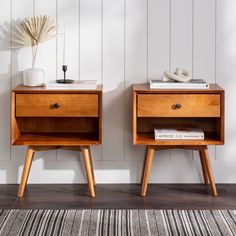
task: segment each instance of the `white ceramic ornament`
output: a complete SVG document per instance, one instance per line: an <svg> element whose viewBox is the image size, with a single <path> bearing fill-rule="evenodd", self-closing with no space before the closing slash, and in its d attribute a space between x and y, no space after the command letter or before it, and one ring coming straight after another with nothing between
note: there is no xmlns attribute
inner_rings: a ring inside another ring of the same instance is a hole
<svg viewBox="0 0 236 236"><path fill-rule="evenodd" d="M191 78L190 74L187 70L179 68L176 68L176 71L173 73L169 71L164 71L163 80L164 81L171 81L186 82L190 80Z"/></svg>

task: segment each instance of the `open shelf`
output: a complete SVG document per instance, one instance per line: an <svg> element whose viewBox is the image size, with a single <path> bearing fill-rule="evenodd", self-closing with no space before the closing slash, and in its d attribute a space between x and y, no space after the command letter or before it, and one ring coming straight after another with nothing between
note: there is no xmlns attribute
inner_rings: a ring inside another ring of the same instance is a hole
<svg viewBox="0 0 236 236"><path fill-rule="evenodd" d="M219 118L211 118L213 117L208 118L204 117L205 118L193 118L187 117L189 118L183 117L173 118L152 118L154 117L149 118L145 117L146 118L137 118L137 134L135 139L134 137L134 144L141 145L148 145L146 144L153 145L219 145L224 143L222 138L223 134L220 129L221 121ZM195 128L203 130L205 136L205 140L172 140L168 139L164 140L155 140L154 135L154 128L166 129L189 128Z"/></svg>
<svg viewBox="0 0 236 236"><path fill-rule="evenodd" d="M70 146L85 145L91 145L91 144L95 145L100 144L99 138L97 133L73 132L67 133L54 133L56 132L50 133L43 133L37 132L39 133L34 132L36 133L21 133L19 137L15 140L14 145L36 145L34 146L41 145L47 146L56 145Z"/></svg>
<svg viewBox="0 0 236 236"><path fill-rule="evenodd" d="M178 140L172 140L168 139L162 140L155 140L154 136L154 132L144 132L140 133L137 133L136 139L134 140L134 144L141 145L146 145L147 143L150 145L182 145L214 145L218 144L219 145L224 143L222 141L218 139L217 134L218 133L209 132L205 132L205 139L203 140L182 140L184 139Z"/></svg>
<svg viewBox="0 0 236 236"><path fill-rule="evenodd" d="M160 89L158 90L152 90L146 85L133 85L133 144L138 145L171 146L180 145L178 146L211 145L224 145L224 90L217 85L210 85L210 88L206 90L201 89L197 90L192 89L184 90L179 89L171 90ZM204 140L193 139L189 140L177 139L173 139L155 140L154 129L201 129L204 133ZM174 107L179 103L179 108Z"/></svg>
<svg viewBox="0 0 236 236"><path fill-rule="evenodd" d="M55 145L75 146L82 145L96 145L101 144L99 133L99 118L83 117L73 118L57 117L17 117L16 122L19 131L19 135L13 140L12 145L42 145L46 146Z"/></svg>
<svg viewBox="0 0 236 236"><path fill-rule="evenodd" d="M15 145L38 146L69 146L98 145L102 143L102 86L98 86L95 90L73 90L53 91L42 88L30 88L22 86L18 86L12 91L11 104L11 144Z"/></svg>

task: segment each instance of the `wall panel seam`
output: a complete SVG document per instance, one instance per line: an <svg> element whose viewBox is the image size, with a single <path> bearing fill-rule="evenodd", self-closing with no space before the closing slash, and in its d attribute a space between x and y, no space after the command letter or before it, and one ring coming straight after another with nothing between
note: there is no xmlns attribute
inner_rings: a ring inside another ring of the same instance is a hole
<svg viewBox="0 0 236 236"><path fill-rule="evenodd" d="M215 2L215 56L214 54L215 58L215 76L214 80L215 78L215 83L217 83L217 14L218 16L217 11L217 6L218 8L217 0L213 1ZM215 150L215 160L217 160L217 149L216 144L214 148Z"/></svg>
<svg viewBox="0 0 236 236"><path fill-rule="evenodd" d="M12 15L13 15L12 12L12 6L13 2L12 1L14 0L10 0L10 22L11 20L10 25L10 48L11 46L10 55L10 64L9 68L10 72L10 89L9 93L10 99L10 104L9 104L11 107L11 95L12 81L12 77L13 73L12 68L12 64L13 60L12 55L13 57L12 53L12 49L13 51L12 46L13 46L12 41L12 36L13 38L12 33L13 35L12 28L12 20L13 22ZM11 123L10 121L10 125L9 129L10 127L9 133L10 131L10 141L9 139L10 145L10 161L12 161L12 153L11 136ZM11 108L10 110L10 117L11 115Z"/></svg>
<svg viewBox="0 0 236 236"><path fill-rule="evenodd" d="M149 9L149 3L148 5L149 0L146 0L146 14L147 26L146 24L147 29L145 30L147 30L146 34L147 32L147 37L146 41L147 39L146 46L146 81L148 82L149 71L148 69L149 61L148 56L149 58L149 11L148 7Z"/></svg>
<svg viewBox="0 0 236 236"><path fill-rule="evenodd" d="M58 37L56 37L56 80L58 77L58 69L57 71L58 65ZM58 1L60 0L56 0L56 25L58 25ZM56 150L55 152L56 158L56 162L58 158L58 150ZM58 27L56 33L58 34Z"/></svg>
<svg viewBox="0 0 236 236"><path fill-rule="evenodd" d="M101 0L101 82L103 85L104 70L103 72L104 60L104 46L103 48L104 44L104 2L105 1ZM101 161L103 161L103 153L104 155L103 149L103 145L101 145ZM102 128L103 126L104 117L102 114ZM102 131L102 141L103 139L104 134ZM102 108L103 110L104 103L103 101L102 104ZM103 87L104 89L104 86Z"/></svg>
<svg viewBox="0 0 236 236"><path fill-rule="evenodd" d="M124 123L124 134L123 132L124 138L124 155L123 153L124 157L124 160L126 160L126 134L125 136L126 132L126 101L127 97L126 84L126 0L124 0L124 15L123 13L124 21L124 40L123 38L124 42L124 69L123 73L124 79L124 105L123 110L124 108L124 117L123 115Z"/></svg>
<svg viewBox="0 0 236 236"><path fill-rule="evenodd" d="M171 72L172 65L171 65L172 63L171 59L172 53L172 39L171 41L172 37L172 0L169 0L169 69Z"/></svg>

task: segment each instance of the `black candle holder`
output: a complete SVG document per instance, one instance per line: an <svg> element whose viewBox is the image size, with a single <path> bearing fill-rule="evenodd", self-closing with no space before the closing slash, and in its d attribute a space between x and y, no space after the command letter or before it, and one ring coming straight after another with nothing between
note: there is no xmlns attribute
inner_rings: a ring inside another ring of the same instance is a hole
<svg viewBox="0 0 236 236"><path fill-rule="evenodd" d="M62 69L64 73L64 79L59 79L55 81L58 83L62 83L66 84L74 82L74 80L68 79L66 79L66 77L67 65L62 65Z"/></svg>

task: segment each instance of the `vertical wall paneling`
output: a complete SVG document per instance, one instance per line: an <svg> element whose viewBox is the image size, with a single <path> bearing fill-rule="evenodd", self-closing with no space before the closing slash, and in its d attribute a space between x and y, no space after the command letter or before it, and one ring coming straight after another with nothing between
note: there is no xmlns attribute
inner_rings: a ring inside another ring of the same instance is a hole
<svg viewBox="0 0 236 236"><path fill-rule="evenodd" d="M149 0L148 3L148 80L155 79L162 79L164 69L165 70L169 70L170 66L170 0ZM159 161L162 160L170 160L170 151L166 151L161 151L155 152L155 160Z"/></svg>
<svg viewBox="0 0 236 236"><path fill-rule="evenodd" d="M236 140L236 127L235 123L236 117L235 108L236 94L235 90L236 86L236 78L235 80L236 72L236 48L235 44L236 40L236 1L232 0L225 1L221 1L217 0L217 27L216 31L217 35L216 67L216 73L217 75L216 80L225 90L225 146L217 147L216 152L216 159L223 163L223 162L228 161L236 161ZM232 178L232 173L227 171L225 174L228 178Z"/></svg>
<svg viewBox="0 0 236 236"><path fill-rule="evenodd" d="M165 70L169 70L170 66L170 0L149 0L148 3L148 80L155 79L162 79L164 69Z"/></svg>
<svg viewBox="0 0 236 236"><path fill-rule="evenodd" d="M98 183L105 183L103 184L110 183L137 183L137 177L139 173L138 166L138 162L132 161L116 161L112 160L114 161L96 161L94 162L94 166L96 171L95 176L96 174L96 179Z"/></svg>
<svg viewBox="0 0 236 236"><path fill-rule="evenodd" d="M210 83L215 83L215 0L210 0L206 1L202 0L194 0L193 29L193 78L200 78L205 80ZM209 146L209 151L212 163L215 158L215 146ZM197 162L200 170L199 155L197 151L194 151L194 158Z"/></svg>
<svg viewBox="0 0 236 236"><path fill-rule="evenodd" d="M0 59L1 63L0 72L1 85L0 92L0 131L0 183L16 183L20 180L25 152L25 147L9 146L9 123L10 103L9 90L22 82L22 71L32 66L32 59L31 48L6 50L10 42L9 38L5 37L7 33L15 37L11 30L18 21L33 15L46 14L57 20L59 36L55 39L41 44L38 53L37 67L45 69L47 80L63 77L61 66L63 62L63 37L60 33L66 32L66 64L68 64L68 77L75 79L88 79L97 78L104 85L103 116L103 145L92 149L96 177L98 183L129 183L139 182L141 173L145 148L132 145L132 107L131 84L136 83L145 83L150 79L161 78L163 71L167 69L175 70L176 67L183 67L192 72L194 78L202 78L212 83L217 82L225 89L225 139L225 146L209 147L216 183L236 183L236 177L234 171L236 166L235 155L236 125L235 103L236 73L236 22L236 0L230 0L90 0L10 0L2 2L0 12ZM29 181L33 183L71 183L86 182L83 164L78 161L78 153L65 151L51 151L37 154L40 158L35 158ZM184 150L158 152L153 164L150 183L197 183L202 182L202 175L199 160L198 153Z"/></svg>
<svg viewBox="0 0 236 236"><path fill-rule="evenodd" d="M36 67L41 68L45 71L45 82L56 79L56 70L57 72L56 63L56 38L54 38L50 40L39 44L37 57L36 60ZM41 15L45 15L49 16L53 20L55 24L57 24L56 20L57 9L56 4L56 0L46 1L48 0L34 0L34 14L37 16ZM45 161L50 160L55 160L56 158L56 151L52 150L53 151L45 151L36 153L36 157L40 157L44 158Z"/></svg>
<svg viewBox="0 0 236 236"><path fill-rule="evenodd" d="M16 49L12 50L12 78L11 83L13 88L14 87L19 84L22 83L22 71L24 70L32 67L32 57L31 48L24 48L20 49ZM34 1L30 0L21 0L23 1L12 0L12 14L13 28L16 22L18 22L26 17L30 17L33 16L34 12Z"/></svg>
<svg viewBox="0 0 236 236"><path fill-rule="evenodd" d="M102 56L102 52L101 54L102 46L102 0L80 0L80 80L97 79L98 83L102 83L101 72L102 64L101 66ZM93 157L96 161L101 159L101 147L97 147L93 146L91 150Z"/></svg>
<svg viewBox="0 0 236 236"><path fill-rule="evenodd" d="M31 48L23 48L21 49L14 49L12 50L11 69L12 73L11 84L12 88L13 88L17 85L22 83L22 71L24 70L32 67L32 57ZM13 29L17 21L24 19L25 17L29 17L33 16L34 12L34 1L30 0L24 0L20 1L16 0L12 0L12 10L11 8L12 16L12 25ZM11 149L11 159L16 161L23 160L25 155L26 149L25 147L19 146L12 146ZM16 171L14 168L12 171ZM13 37L14 39L14 34Z"/></svg>
<svg viewBox="0 0 236 236"><path fill-rule="evenodd" d="M58 26L57 49L57 78L63 78L62 64L64 63L63 47L64 45L64 33L65 35L65 63L68 67L67 75L69 79L70 78L77 80L79 79L79 63L80 53L79 49L80 21L80 0L74 0L70 1L66 0L57 0L57 22ZM72 159L70 158L78 158L78 152L71 151L57 150L57 160L63 160L67 161Z"/></svg>
<svg viewBox="0 0 236 236"><path fill-rule="evenodd" d="M86 176L84 176L84 170L83 166L78 164L78 160L76 159L71 158L66 161L59 161L61 160L53 161L46 161L45 163L44 159L40 158L35 160L34 163L31 168L30 179L30 183L37 184L44 183L53 183L57 184L66 183L86 183Z"/></svg>
<svg viewBox="0 0 236 236"><path fill-rule="evenodd" d="M1 151L0 156L0 160L10 160L10 132L9 134L10 123L9 119L10 113L10 96L9 96L11 73L11 54L10 45L11 25L11 21L10 17L11 13L11 2L9 1L5 3L5 7L1 7L0 10L0 59L1 63L0 72L0 79L1 83L0 92L0 131L1 129L0 136L0 149Z"/></svg>
<svg viewBox="0 0 236 236"><path fill-rule="evenodd" d="M57 71L56 64L56 38L54 38L40 44L39 43L38 53L36 61L36 66L43 69L45 72L45 81L54 80L56 79L56 69ZM35 11L34 11L36 16L41 15L46 15L50 17L54 22L56 25L56 0L46 1L48 0L35 0Z"/></svg>
<svg viewBox="0 0 236 236"><path fill-rule="evenodd" d="M101 39L102 9L102 0L80 0L80 80L91 79L97 79L101 84Z"/></svg>
<svg viewBox="0 0 236 236"><path fill-rule="evenodd" d="M126 0L125 3L125 160L131 160L140 161L144 158L145 150L145 146L133 146L132 133L132 84L137 83L147 83L147 0Z"/></svg>
<svg viewBox="0 0 236 236"><path fill-rule="evenodd" d="M158 161L157 157L157 161L153 161L152 169L152 173L150 177L150 183L198 183L203 181L199 178L200 173L202 176L201 170L196 169L196 163L191 160L191 158L184 160L180 158L178 157L180 156L173 156L171 160L172 161ZM174 153L172 150L172 154ZM178 154L179 155L182 153Z"/></svg>
<svg viewBox="0 0 236 236"><path fill-rule="evenodd" d="M194 0L194 8L193 41L193 78L201 78L205 80L210 83L215 83L215 0L210 0L206 1L202 0Z"/></svg>
<svg viewBox="0 0 236 236"><path fill-rule="evenodd" d="M193 26L192 22L193 4L193 0L172 0L171 3L171 70L175 70L177 67L184 68L191 72L192 72L192 42Z"/></svg>
<svg viewBox="0 0 236 236"><path fill-rule="evenodd" d="M172 0L171 3L171 46L170 44L171 50L171 70L174 71L178 67L186 69L192 73L192 65L193 37L192 39L193 31L193 4L193 0L177 0L179 1ZM172 150L171 155L172 161L185 161L180 159L181 157L185 159L190 163L192 159L193 153L194 152L186 150Z"/></svg>
<svg viewBox="0 0 236 236"><path fill-rule="evenodd" d="M79 11L80 4L80 0L74 0L70 1L66 0L57 0L57 22L58 26L57 49L57 78L63 78L62 64L64 63L63 58L64 31L65 33L65 63L68 67L67 76L72 79L78 80L79 78L79 35L80 25L79 27L80 21L80 9Z"/></svg>
<svg viewBox="0 0 236 236"><path fill-rule="evenodd" d="M103 82L104 86L103 117L103 160L124 160L124 89L124 0L103 0Z"/></svg>

